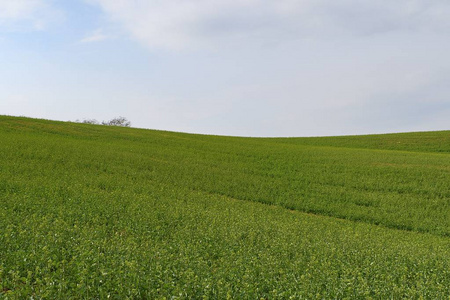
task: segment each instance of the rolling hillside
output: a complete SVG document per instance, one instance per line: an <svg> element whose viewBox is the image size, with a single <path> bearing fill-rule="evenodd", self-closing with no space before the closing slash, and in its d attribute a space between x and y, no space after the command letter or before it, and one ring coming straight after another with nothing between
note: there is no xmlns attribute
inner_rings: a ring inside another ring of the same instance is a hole
<svg viewBox="0 0 450 300"><path fill-rule="evenodd" d="M359 136L309 138L249 138L200 135L0 116L0 298L145 298L278 298L448 298L450 291L450 131Z"/></svg>

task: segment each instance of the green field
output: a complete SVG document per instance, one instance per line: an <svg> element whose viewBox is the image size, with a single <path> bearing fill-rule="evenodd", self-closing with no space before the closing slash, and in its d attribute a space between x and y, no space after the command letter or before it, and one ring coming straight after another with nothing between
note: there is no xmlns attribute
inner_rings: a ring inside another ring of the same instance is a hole
<svg viewBox="0 0 450 300"><path fill-rule="evenodd" d="M360 136L310 138L249 138L210 136L0 116L0 299L125 299L199 299L323 299L399 299L403 298L450 299L450 131Z"/></svg>

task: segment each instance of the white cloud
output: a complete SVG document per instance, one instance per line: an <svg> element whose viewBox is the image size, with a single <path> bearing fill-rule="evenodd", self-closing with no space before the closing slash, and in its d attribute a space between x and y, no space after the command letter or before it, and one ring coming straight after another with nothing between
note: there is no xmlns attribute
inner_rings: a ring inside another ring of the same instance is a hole
<svg viewBox="0 0 450 300"><path fill-rule="evenodd" d="M27 29L40 30L44 29L47 23L52 21L60 14L55 9L51 7L49 0L0 0L0 28L11 30Z"/></svg>
<svg viewBox="0 0 450 300"><path fill-rule="evenodd" d="M195 47L214 44L220 47L226 42L246 43L250 41L278 41L287 39L310 38L327 38L344 35L363 36L395 31L442 30L448 31L450 27L450 2L442 0L421 0L375 1L345 0L341 1L329 0L242 0L238 1L224 0L173 0L169 1L149 0L90 0L91 3L97 3L112 20L122 23L132 36L150 47L174 49Z"/></svg>
<svg viewBox="0 0 450 300"><path fill-rule="evenodd" d="M108 35L103 32L103 29L100 28L92 32L88 35L79 41L82 43L87 43L98 42L106 40L112 38L112 36Z"/></svg>
<svg viewBox="0 0 450 300"><path fill-rule="evenodd" d="M35 10L39 8L43 4L41 0L13 0L15 1L7 0L0 0L0 19L4 20L13 19L18 19L27 18L31 16Z"/></svg>

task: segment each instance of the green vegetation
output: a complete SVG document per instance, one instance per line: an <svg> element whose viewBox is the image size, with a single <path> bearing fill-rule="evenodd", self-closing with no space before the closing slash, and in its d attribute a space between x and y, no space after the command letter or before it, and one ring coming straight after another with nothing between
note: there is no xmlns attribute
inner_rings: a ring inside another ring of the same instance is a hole
<svg viewBox="0 0 450 300"><path fill-rule="evenodd" d="M128 298L242 298L246 299L269 298L373 298L377 299L398 298L448 299L450 292L450 131L365 136L318 138L246 138L197 135L0 116L0 298L11 299Z"/></svg>

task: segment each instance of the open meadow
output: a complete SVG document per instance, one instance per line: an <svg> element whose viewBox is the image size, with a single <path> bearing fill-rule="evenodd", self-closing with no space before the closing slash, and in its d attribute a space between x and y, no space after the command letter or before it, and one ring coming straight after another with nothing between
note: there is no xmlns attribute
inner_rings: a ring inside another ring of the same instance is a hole
<svg viewBox="0 0 450 300"><path fill-rule="evenodd" d="M345 299L396 299L403 298L450 299L450 131L361 136L306 138L254 138L211 136L0 116L0 299L107 299L184 299L188 298L225 299Z"/></svg>

